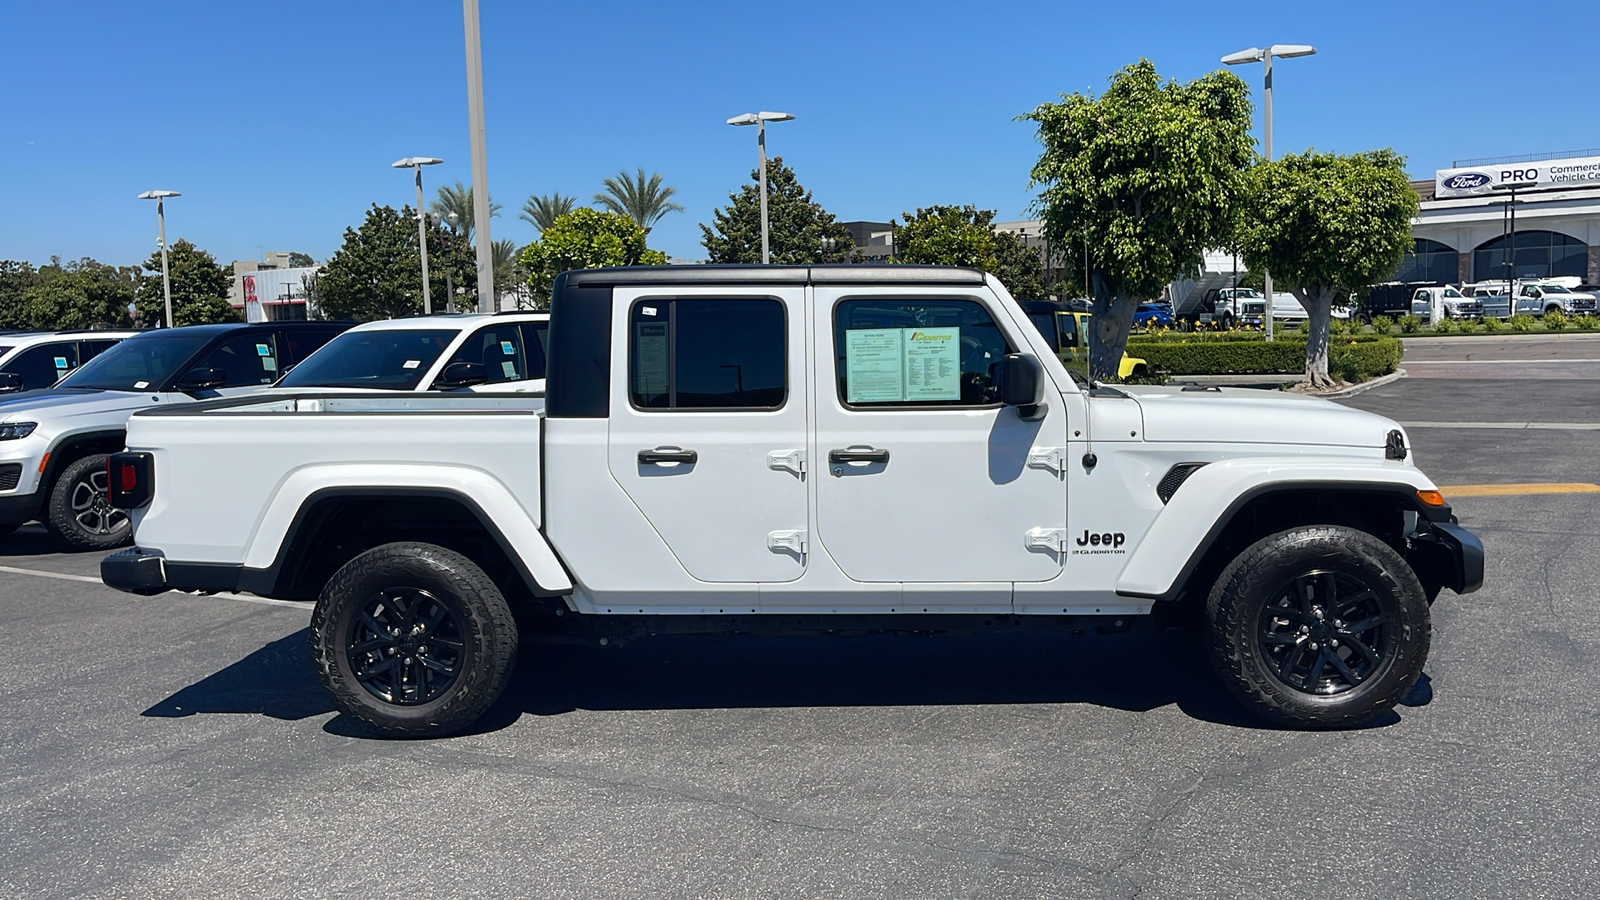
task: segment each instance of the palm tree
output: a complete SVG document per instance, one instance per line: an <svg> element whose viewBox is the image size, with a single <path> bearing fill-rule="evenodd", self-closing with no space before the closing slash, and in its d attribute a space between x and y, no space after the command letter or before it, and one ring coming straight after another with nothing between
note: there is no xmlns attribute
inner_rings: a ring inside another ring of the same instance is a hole
<svg viewBox="0 0 1600 900"><path fill-rule="evenodd" d="M513 239L501 239L491 241L491 258L495 281L498 291L500 285L509 286L515 278L515 270L521 249Z"/></svg>
<svg viewBox="0 0 1600 900"><path fill-rule="evenodd" d="M624 171L602 182L607 192L595 195L594 202L612 212L628 216L634 220L647 231L666 213L685 210L681 204L671 202L669 198L675 193L675 188L661 185L662 177L658 172L646 177L643 167L639 167L635 178Z"/></svg>
<svg viewBox="0 0 1600 900"><path fill-rule="evenodd" d="M452 186L440 186L437 197L430 206L430 212L446 217L453 213L456 217L454 226L470 244L475 224L473 193L471 187L458 181ZM501 206L491 200L489 205L491 217L498 216Z"/></svg>
<svg viewBox="0 0 1600 900"><path fill-rule="evenodd" d="M572 211L576 202L576 197L565 197L558 192L548 196L531 195L524 204L520 217L534 226L541 234L551 227L555 219Z"/></svg>

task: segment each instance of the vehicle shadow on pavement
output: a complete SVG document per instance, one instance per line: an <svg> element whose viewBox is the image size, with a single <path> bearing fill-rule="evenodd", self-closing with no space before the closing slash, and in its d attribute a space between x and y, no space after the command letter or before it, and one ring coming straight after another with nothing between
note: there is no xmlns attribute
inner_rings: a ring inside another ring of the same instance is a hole
<svg viewBox="0 0 1600 900"><path fill-rule="evenodd" d="M334 707L313 673L310 657L308 629L301 629L263 647L241 660L173 694L141 713L147 717L183 717L207 713L253 713L279 719L296 720L334 711Z"/></svg>
<svg viewBox="0 0 1600 900"><path fill-rule="evenodd" d="M1172 631L1076 637L1057 633L986 634L962 639L868 635L859 637L657 636L607 648L547 643L527 636L506 694L465 734L494 732L515 724L523 715L550 716L577 711L1023 704L1089 704L1140 713L1172 705L1195 720L1248 729L1275 728L1247 713L1216 680L1195 633ZM335 711L311 669L307 631L301 628L144 710L147 717L180 717L211 713L256 714L293 721ZM357 723L340 714L327 721L324 731L345 736L367 736ZM1383 727L1400 721L1391 711L1366 727Z"/></svg>
<svg viewBox="0 0 1600 900"><path fill-rule="evenodd" d="M0 541L0 557L22 557L81 552L69 547L49 532L42 524L34 523L23 526Z"/></svg>

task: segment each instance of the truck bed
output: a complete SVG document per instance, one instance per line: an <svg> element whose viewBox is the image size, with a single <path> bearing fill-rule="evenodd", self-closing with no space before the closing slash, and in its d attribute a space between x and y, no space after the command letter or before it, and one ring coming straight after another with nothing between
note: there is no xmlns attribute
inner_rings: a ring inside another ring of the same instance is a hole
<svg viewBox="0 0 1600 900"><path fill-rule="evenodd" d="M522 506L521 513L537 523L540 512L540 441L544 398L534 395L453 394L399 395L320 393L228 399L140 412L129 421L127 449L152 453L157 494L151 506L133 513L138 537L172 556L204 563L270 566L273 560L249 559L251 547L277 546L257 539L287 531L304 498L336 483L339 489L425 485L443 479L458 483L464 476L493 483ZM188 519L160 514L168 508L182 509Z"/></svg>

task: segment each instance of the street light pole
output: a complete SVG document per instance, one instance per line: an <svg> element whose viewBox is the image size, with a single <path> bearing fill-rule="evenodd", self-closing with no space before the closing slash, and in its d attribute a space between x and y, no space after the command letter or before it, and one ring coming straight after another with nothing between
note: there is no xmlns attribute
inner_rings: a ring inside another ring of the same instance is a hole
<svg viewBox="0 0 1600 900"><path fill-rule="evenodd" d="M499 304L494 285L493 246L490 231L491 207L487 180L486 141L483 96L481 43L478 0L463 0L469 103L469 120L475 232L477 236L476 253L478 281L478 312L483 313L495 311Z"/></svg>
<svg viewBox="0 0 1600 900"><path fill-rule="evenodd" d="M161 255L163 289L165 305L165 327L173 328L173 318L167 243L165 239L164 218L164 198L181 196L180 192L165 190L153 190L144 192L138 195L138 199L153 199L157 201L158 219L158 239Z"/></svg>
<svg viewBox="0 0 1600 900"><path fill-rule="evenodd" d="M1272 61L1274 57L1290 58L1313 55L1317 52L1311 45L1284 45L1274 44L1265 49L1251 48L1224 56L1221 60L1226 65L1237 65L1261 61L1264 67L1264 159L1269 162L1273 160L1272 137L1273 126L1272 117ZM1264 320L1264 339L1271 342L1274 338L1273 286L1270 271L1263 269L1265 299Z"/></svg>
<svg viewBox="0 0 1600 900"><path fill-rule="evenodd" d="M765 139L764 130L766 121L783 121L794 120L794 116L786 113L761 111L757 113L748 113L728 119L727 124L737 126L756 125L758 129L758 187L760 195L760 204L762 264L770 264L767 203Z"/></svg>
<svg viewBox="0 0 1600 900"><path fill-rule="evenodd" d="M419 248L421 260L422 292L424 314L432 315L431 298L428 269L428 251L426 241L427 214L424 207L421 166L443 163L443 159L427 157L407 157L392 163L393 168L413 168L415 172L415 182L417 198L416 214L418 222Z"/></svg>
<svg viewBox="0 0 1600 900"><path fill-rule="evenodd" d="M1516 244L1515 215L1516 194L1519 189L1526 189L1538 186L1536 181L1519 181L1517 182L1503 182L1492 186L1492 190L1509 192L1509 199L1507 203L1509 221L1507 233L1508 243L1506 262L1507 274L1508 318L1517 314L1515 307L1517 301L1515 255Z"/></svg>

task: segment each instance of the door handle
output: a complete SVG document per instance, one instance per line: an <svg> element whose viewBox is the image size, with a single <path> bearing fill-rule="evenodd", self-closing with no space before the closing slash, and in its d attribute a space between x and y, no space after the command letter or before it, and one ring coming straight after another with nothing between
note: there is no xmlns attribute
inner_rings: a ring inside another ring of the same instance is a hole
<svg viewBox="0 0 1600 900"><path fill-rule="evenodd" d="M829 464L862 463L888 463L890 455L888 450L867 449L863 450L835 449L829 452Z"/></svg>
<svg viewBox="0 0 1600 900"><path fill-rule="evenodd" d="M637 459L640 464L661 464L672 463L693 464L697 462L698 456L697 451L663 447L652 450L642 450L638 452Z"/></svg>

